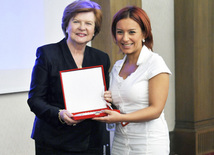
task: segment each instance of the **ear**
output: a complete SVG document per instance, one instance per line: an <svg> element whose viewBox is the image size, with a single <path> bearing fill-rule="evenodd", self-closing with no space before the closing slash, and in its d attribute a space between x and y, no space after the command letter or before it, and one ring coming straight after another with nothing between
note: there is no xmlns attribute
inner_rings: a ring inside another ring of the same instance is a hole
<svg viewBox="0 0 214 155"><path fill-rule="evenodd" d="M146 37L146 33L144 32L142 32L142 42L145 42Z"/></svg>

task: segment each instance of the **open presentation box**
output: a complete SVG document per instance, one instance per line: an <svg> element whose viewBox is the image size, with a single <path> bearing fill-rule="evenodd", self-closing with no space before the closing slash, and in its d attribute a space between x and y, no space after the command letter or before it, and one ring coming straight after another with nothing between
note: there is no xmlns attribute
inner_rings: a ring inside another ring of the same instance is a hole
<svg viewBox="0 0 214 155"><path fill-rule="evenodd" d="M64 96L65 109L72 113L74 115L73 118L74 120L85 119L96 117L106 116L106 114L102 111L106 109L110 109L107 102L104 99L104 92L106 89L106 85L103 67L104 66L100 65L98 66L87 67L76 69L75 69L60 71L61 82L62 84L63 98Z"/></svg>

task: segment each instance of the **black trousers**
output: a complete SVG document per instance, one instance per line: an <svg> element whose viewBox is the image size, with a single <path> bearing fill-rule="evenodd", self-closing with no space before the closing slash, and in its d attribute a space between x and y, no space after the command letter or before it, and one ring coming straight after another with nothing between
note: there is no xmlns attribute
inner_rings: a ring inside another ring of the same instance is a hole
<svg viewBox="0 0 214 155"><path fill-rule="evenodd" d="M71 152L63 150L61 150L54 148L46 146L36 143L35 142L36 155L103 155L103 149L93 148L90 149L86 151L82 152Z"/></svg>

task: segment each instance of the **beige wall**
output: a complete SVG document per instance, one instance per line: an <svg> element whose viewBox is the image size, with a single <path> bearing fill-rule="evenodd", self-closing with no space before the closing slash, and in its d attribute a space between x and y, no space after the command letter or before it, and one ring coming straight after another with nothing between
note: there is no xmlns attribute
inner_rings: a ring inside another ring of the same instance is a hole
<svg viewBox="0 0 214 155"><path fill-rule="evenodd" d="M0 153L4 155L30 155L34 154L34 141L30 137L33 124L34 114L30 112L30 110L27 104L27 92L20 92L22 93L4 94L0 95L0 111L1 115L0 142ZM172 75L170 81L170 90L165 112L166 117L170 132L173 131L175 122L175 109L174 80L175 76L174 71L174 5L174 1L170 0L142 0L142 6L148 14L151 20L154 38L154 51L158 53L163 57L173 74ZM51 11L45 15L48 21L56 20L57 21L56 25L60 25L61 21L58 19L52 19L55 13L57 18L59 13L53 10L57 9L59 5L61 9L68 4L62 4L62 1L58 0L55 0L55 3L48 4L50 3L45 0L45 9ZM54 34L56 30L60 35L62 35L60 26L55 29L57 30L49 29L46 27L47 31L47 35Z"/></svg>
<svg viewBox="0 0 214 155"><path fill-rule="evenodd" d="M33 155L34 153L34 141L30 138L32 126L33 124L34 114L30 112L29 108L26 101L27 101L27 93L22 93L10 94L0 95L0 115L1 113L0 122L0 154L3 155Z"/></svg>

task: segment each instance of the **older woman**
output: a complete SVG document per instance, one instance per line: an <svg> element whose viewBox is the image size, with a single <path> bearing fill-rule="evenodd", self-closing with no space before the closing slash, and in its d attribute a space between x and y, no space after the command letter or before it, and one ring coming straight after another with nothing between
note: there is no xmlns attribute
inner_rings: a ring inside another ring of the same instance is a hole
<svg viewBox="0 0 214 155"><path fill-rule="evenodd" d="M62 20L62 29L65 35L64 39L57 43L42 46L38 48L36 54L37 58L33 70L32 74L31 87L29 93L28 103L31 110L36 116L32 133L32 137L35 141L37 155L62 155L66 154L73 155L79 154L86 155L98 155L103 154L103 150L109 143L109 137L105 129L105 123L101 123L90 119L77 121L72 119L72 114L65 109L59 71L84 67L100 65L103 65L105 75L107 84L108 86L109 78L108 72L110 65L110 61L107 54L99 50L86 46L86 44L90 41L99 33L102 20L102 15L100 7L97 3L90 1L75 1L65 8Z"/></svg>

